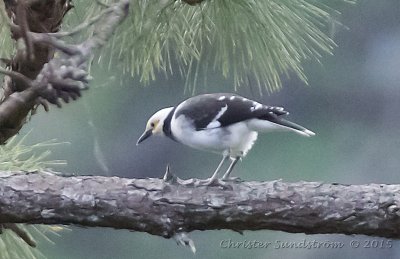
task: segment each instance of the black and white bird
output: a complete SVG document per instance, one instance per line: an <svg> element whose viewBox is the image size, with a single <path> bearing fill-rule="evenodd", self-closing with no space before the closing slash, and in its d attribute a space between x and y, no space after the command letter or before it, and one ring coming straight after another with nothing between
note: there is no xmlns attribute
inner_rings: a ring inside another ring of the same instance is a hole
<svg viewBox="0 0 400 259"><path fill-rule="evenodd" d="M234 94L224 93L214 93L195 96L184 101L177 106L165 108L160 110L150 117L147 123L145 131L137 141L138 144L153 135L157 135L166 136L176 141L196 149L216 152L222 154L222 160L211 177L204 182L208 183L212 183L217 179L218 173L225 162L230 158L232 161L222 178L224 180L229 179L231 172L238 160L245 156L252 147L257 138L259 132L284 131L291 131L307 137L315 135L315 133L301 126L281 118L289 113L281 107L267 106L252 100Z"/></svg>

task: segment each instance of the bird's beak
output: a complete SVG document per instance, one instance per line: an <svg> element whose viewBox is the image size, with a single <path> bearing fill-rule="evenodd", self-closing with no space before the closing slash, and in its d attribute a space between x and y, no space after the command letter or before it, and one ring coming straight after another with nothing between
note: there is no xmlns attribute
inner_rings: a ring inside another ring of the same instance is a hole
<svg viewBox="0 0 400 259"><path fill-rule="evenodd" d="M145 131L140 137L137 142L136 145L138 145L145 140L151 136L152 136L153 132L152 134L152 129L148 129L150 130Z"/></svg>

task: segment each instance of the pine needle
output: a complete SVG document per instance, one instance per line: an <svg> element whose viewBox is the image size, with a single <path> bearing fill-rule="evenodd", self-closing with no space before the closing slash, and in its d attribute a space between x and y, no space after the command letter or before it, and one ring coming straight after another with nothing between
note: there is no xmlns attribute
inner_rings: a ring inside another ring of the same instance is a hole
<svg viewBox="0 0 400 259"><path fill-rule="evenodd" d="M24 144L28 135L21 137L14 137L9 140L6 145L0 146L0 171L4 172L9 171L27 171L31 172L42 171L49 171L54 166L64 165L67 163L62 160L47 160L51 153L49 149L57 145L64 144L53 140L46 141L31 145ZM0 234L0 259L6 259L23 258L30 259L45 258L38 248L32 248L13 232L7 229L4 229L2 234ZM49 237L49 234L56 235L65 227L59 227L43 225L29 226L18 224L18 226L29 234L34 240L38 239L46 242L53 243Z"/></svg>
<svg viewBox="0 0 400 259"><path fill-rule="evenodd" d="M287 77L294 74L304 82L308 83L301 64L306 60L312 59L318 62L323 55L332 54L335 44L329 36L329 27L338 12L319 1L309 0L271 0L267 1L251 0L220 0L216 1L206 0L199 5L192 6L180 1L162 1L132 0L129 17L110 41L109 48L102 53L102 58L107 61L105 67L120 66L120 70L133 76L138 76L143 84L155 79L158 74L170 74L178 72L187 80L185 90L197 91L196 85L207 85L207 73L218 72L224 77L233 81L233 88L237 89L245 85L249 78L260 87L270 92L278 90L282 87L282 76ZM76 2L77 8L88 10L82 20L88 20L103 7L89 2ZM354 1L338 0L335 3L354 3ZM107 0L103 2L107 4L112 0Z"/></svg>

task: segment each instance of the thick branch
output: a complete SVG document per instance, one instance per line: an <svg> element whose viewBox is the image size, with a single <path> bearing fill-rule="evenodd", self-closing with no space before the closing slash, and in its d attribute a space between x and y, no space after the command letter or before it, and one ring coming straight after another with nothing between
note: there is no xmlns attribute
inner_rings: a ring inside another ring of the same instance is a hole
<svg viewBox="0 0 400 259"><path fill-rule="evenodd" d="M161 179L129 179L114 177L86 176L78 177L65 177L42 173L29 174L0 172L0 185L0 223L61 224L74 224L82 226L97 226L140 231L169 238L177 234L196 230L229 229L237 231L268 229L307 234L327 233L360 234L393 238L400 238L400 185L375 184L359 185L324 184L313 182L285 183L280 181L264 182L242 182L228 183L224 186L201 186L197 180L167 182Z"/></svg>

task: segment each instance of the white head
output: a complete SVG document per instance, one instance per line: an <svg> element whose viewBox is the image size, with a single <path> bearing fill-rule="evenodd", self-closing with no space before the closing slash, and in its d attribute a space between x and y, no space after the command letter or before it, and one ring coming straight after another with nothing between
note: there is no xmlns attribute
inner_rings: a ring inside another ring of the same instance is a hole
<svg viewBox="0 0 400 259"><path fill-rule="evenodd" d="M137 145L139 144L146 139L153 135L164 135L163 129L164 123L165 120L174 107L170 107L162 109L161 109L151 116L146 125L145 131L144 132L138 140Z"/></svg>

